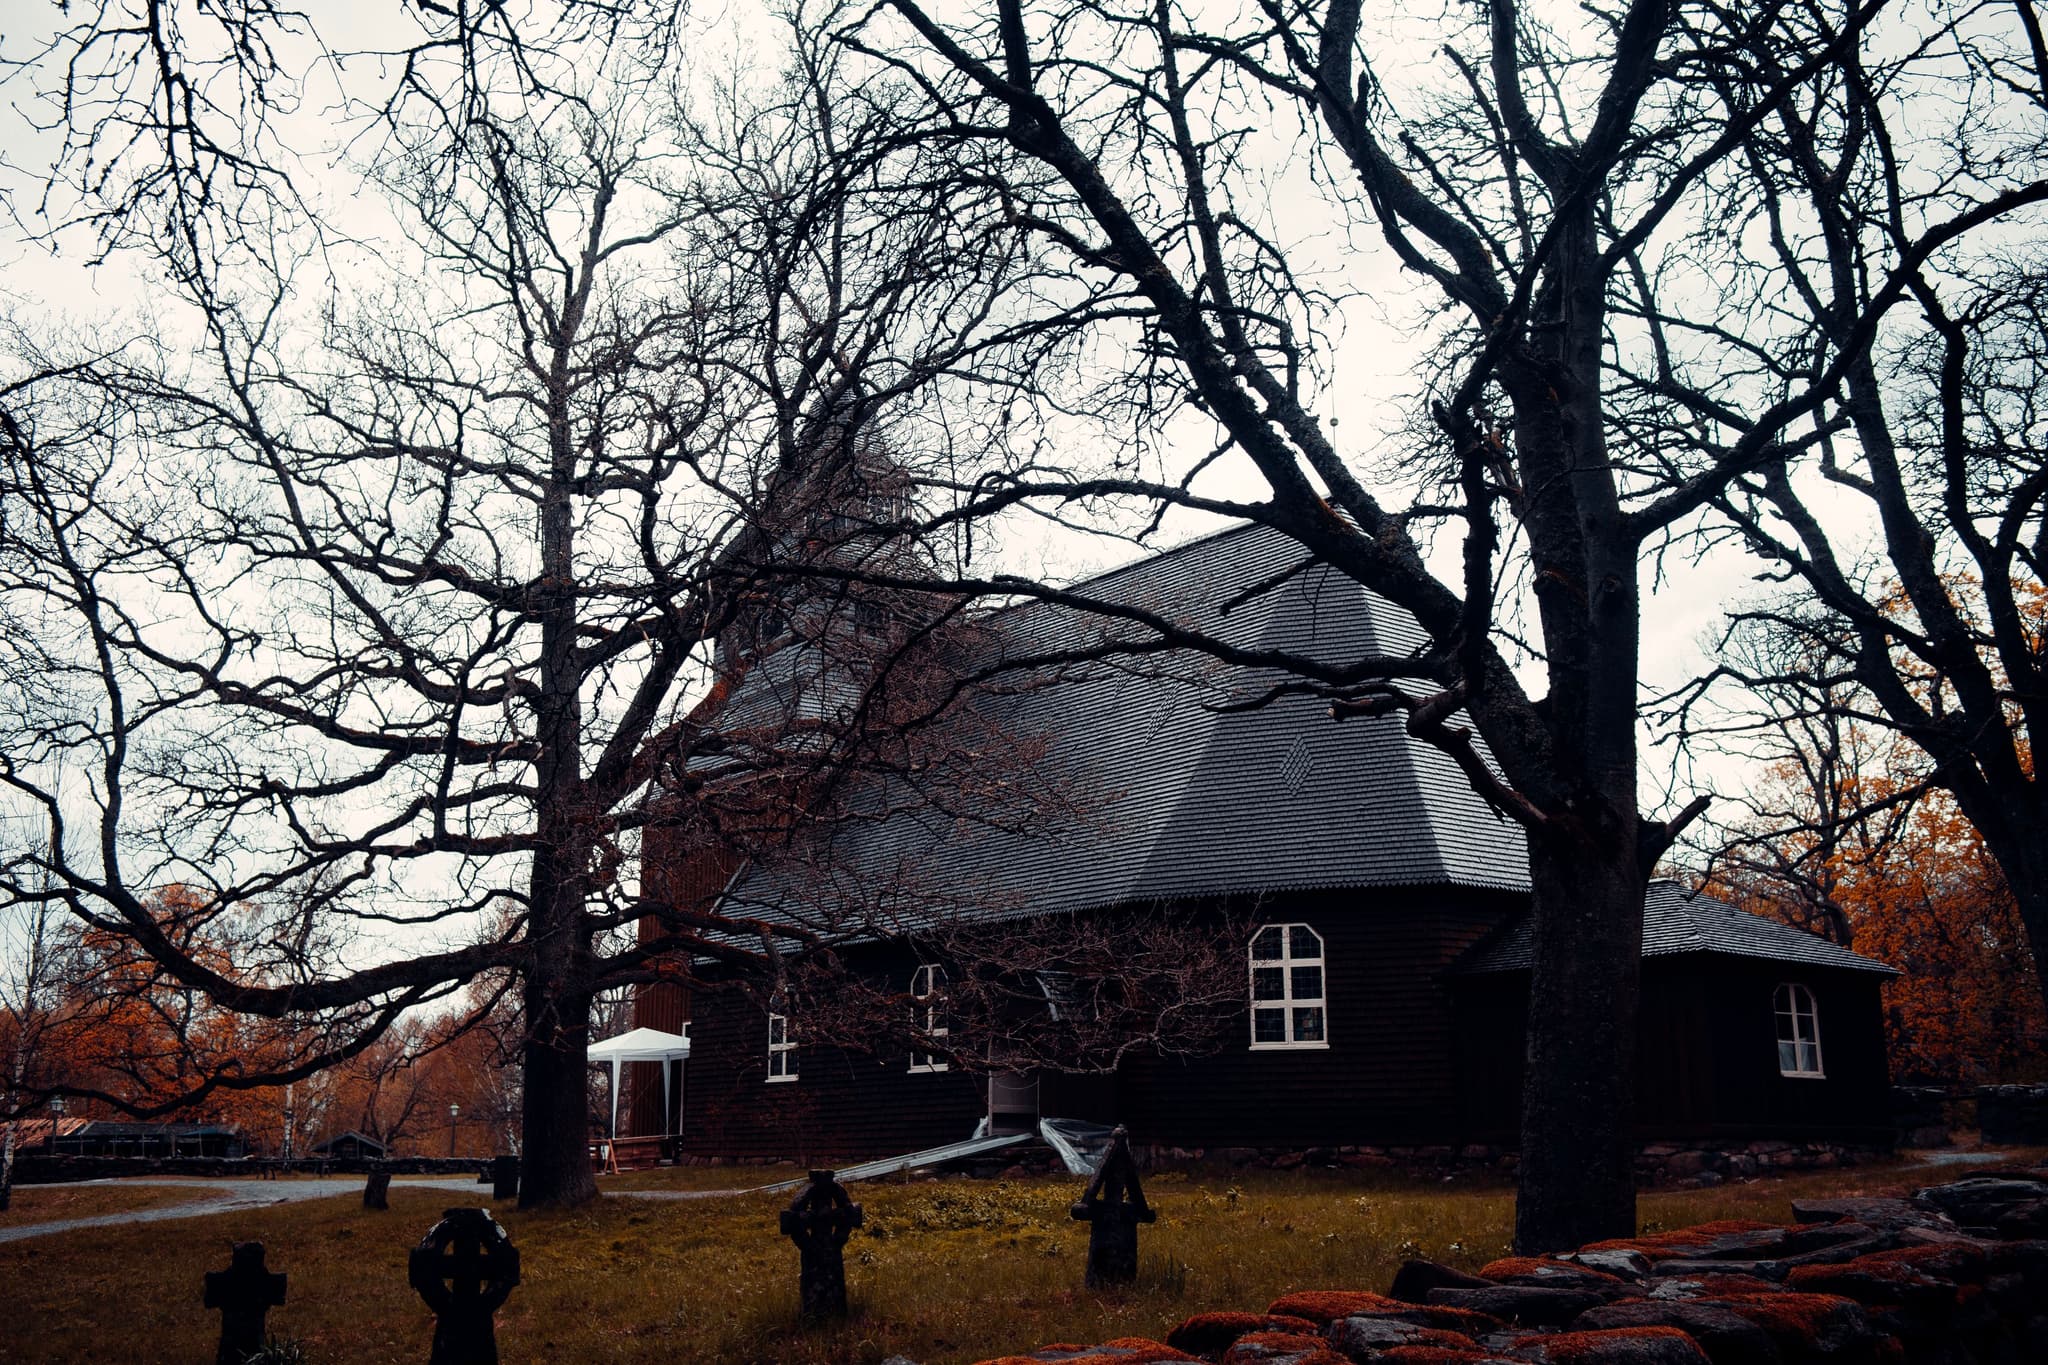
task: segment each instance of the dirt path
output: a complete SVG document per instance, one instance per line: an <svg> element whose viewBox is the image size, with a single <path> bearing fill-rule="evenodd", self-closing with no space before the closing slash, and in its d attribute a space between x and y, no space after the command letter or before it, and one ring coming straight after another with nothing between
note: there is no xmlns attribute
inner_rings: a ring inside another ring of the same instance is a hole
<svg viewBox="0 0 2048 1365"><path fill-rule="evenodd" d="M141 1185L175 1186L192 1189L195 1198L184 1202L136 1210L0 1228L0 1244L81 1229L196 1217L361 1192L362 1177L341 1177L270 1181L239 1179L126 1178L68 1183L74 1186ZM608 1190L605 1198L642 1199L662 1202L730 1197L753 1192L738 1188L697 1190ZM2010 1154L1997 1151L1921 1152L1918 1164L1934 1167L1988 1164L2007 1159ZM435 1188L474 1193L480 1186L471 1178L400 1178L394 1181L394 1187Z"/></svg>
<svg viewBox="0 0 2048 1365"><path fill-rule="evenodd" d="M124 1177L115 1179L65 1183L47 1188L129 1185L167 1186L192 1189L193 1199L149 1208L0 1228L0 1244L83 1229L205 1216L362 1192L362 1177L341 1177L270 1181L235 1179ZM650 1199L660 1201L724 1197L746 1192L738 1190L671 1191L619 1191L607 1192L606 1197ZM474 1192L481 1188L473 1178L400 1178L393 1181L394 1188L429 1188Z"/></svg>
<svg viewBox="0 0 2048 1365"><path fill-rule="evenodd" d="M136 1210L36 1223L0 1229L0 1243L87 1228L179 1219L291 1203L349 1193L361 1193L362 1178L323 1178L279 1181L124 1177L99 1181L75 1182L75 1186L144 1185L190 1188L195 1196L188 1201ZM474 1179L448 1179L394 1181L397 1185L467 1190L477 1189Z"/></svg>

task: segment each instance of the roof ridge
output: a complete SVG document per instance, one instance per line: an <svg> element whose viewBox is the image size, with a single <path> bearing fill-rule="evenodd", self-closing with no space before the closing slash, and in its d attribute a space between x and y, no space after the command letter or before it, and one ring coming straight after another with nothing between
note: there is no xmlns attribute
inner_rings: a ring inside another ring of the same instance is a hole
<svg viewBox="0 0 2048 1365"><path fill-rule="evenodd" d="M1134 572L1190 552L1211 542L1261 529L1286 534L1262 522L1244 518L1218 529L1085 575L1062 585L1054 585L1055 592L1074 592L1122 575ZM987 621L1035 606L1066 606L1042 596L1026 595L1022 599L993 608L978 619ZM1313 553L1303 546L1304 555Z"/></svg>
<svg viewBox="0 0 2048 1365"><path fill-rule="evenodd" d="M1709 940L1695 913L1695 905L1704 899L1713 904L1721 904L1696 892L1688 894L1681 884L1672 879L1660 879L1667 881L1677 889L1677 908L1685 920L1687 941L1698 950L1705 950ZM1645 903L1647 911L1649 896L1646 887Z"/></svg>
<svg viewBox="0 0 2048 1365"><path fill-rule="evenodd" d="M1446 851L1450 808L1432 799L1420 767L1421 744L1417 742L1391 744L1399 772L1406 785L1428 835L1428 856L1433 862L1435 875L1441 880L1452 881L1451 861ZM1370 654L1379 655L1389 648L1382 638L1382 620L1376 607L1377 595L1347 575L1338 574L1341 581L1356 590L1363 604L1362 617L1366 648Z"/></svg>

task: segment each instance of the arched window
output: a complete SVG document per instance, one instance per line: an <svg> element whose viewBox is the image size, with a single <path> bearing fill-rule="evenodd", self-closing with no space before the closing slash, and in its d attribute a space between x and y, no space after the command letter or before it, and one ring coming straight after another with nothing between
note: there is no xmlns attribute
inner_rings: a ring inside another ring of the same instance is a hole
<svg viewBox="0 0 2048 1365"><path fill-rule="evenodd" d="M1251 1045L1252 1049L1327 1048L1323 940L1306 924L1262 925L1250 941Z"/></svg>
<svg viewBox="0 0 2048 1365"><path fill-rule="evenodd" d="M915 1027L929 1039L945 1037L949 1032L943 1011L944 972L936 966L925 965L917 968L913 975L911 993L913 1002ZM934 1053L912 1050L909 1071L914 1072L945 1072L949 1065L945 1056Z"/></svg>
<svg viewBox="0 0 2048 1365"><path fill-rule="evenodd" d="M771 1083L782 1082L793 1082L798 1079L796 1045L791 1032L788 1014L771 1011L768 1015L767 1081Z"/></svg>
<svg viewBox="0 0 2048 1365"><path fill-rule="evenodd" d="M1797 1077L1823 1077L1823 1071L1815 1000L1810 990L1802 984L1784 983L1776 987L1775 998L1779 1066L1782 1075Z"/></svg>

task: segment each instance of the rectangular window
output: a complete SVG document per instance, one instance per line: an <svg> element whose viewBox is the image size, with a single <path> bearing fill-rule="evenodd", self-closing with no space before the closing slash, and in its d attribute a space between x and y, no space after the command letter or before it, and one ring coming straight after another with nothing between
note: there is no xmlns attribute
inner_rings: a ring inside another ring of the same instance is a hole
<svg viewBox="0 0 2048 1365"><path fill-rule="evenodd" d="M1324 952L1322 940L1308 925L1265 925L1254 934L1249 946L1252 1045L1253 1049L1327 1048Z"/></svg>
<svg viewBox="0 0 2048 1365"><path fill-rule="evenodd" d="M928 965L919 967L913 975L911 995L913 1002L915 1027L929 1040L936 1040L949 1035L943 1011L942 991L944 974L938 967ZM948 1071L949 1063L943 1054L913 1049L910 1058L909 1071L927 1073Z"/></svg>
<svg viewBox="0 0 2048 1365"><path fill-rule="evenodd" d="M1783 1076L1804 1078L1824 1078L1818 1033L1817 1008L1813 995L1806 986L1794 982L1777 986L1774 1002L1776 1015L1779 1069Z"/></svg>
<svg viewBox="0 0 2048 1365"><path fill-rule="evenodd" d="M792 1038L787 1015L771 1012L768 1016L768 1083L797 1081L796 1045Z"/></svg>

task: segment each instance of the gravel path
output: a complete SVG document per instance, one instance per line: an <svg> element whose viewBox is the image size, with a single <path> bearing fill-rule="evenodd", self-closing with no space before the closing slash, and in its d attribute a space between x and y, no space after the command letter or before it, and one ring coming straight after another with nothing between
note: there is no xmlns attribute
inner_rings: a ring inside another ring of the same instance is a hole
<svg viewBox="0 0 2048 1365"><path fill-rule="evenodd" d="M195 1196L191 1201L137 1210L31 1224L0 1229L0 1244L80 1229L186 1218L265 1207L362 1191L363 1179L342 1177L296 1180L196 1179L123 1177L96 1181L68 1182L48 1188L130 1185L168 1186L193 1189ZM465 1190L477 1189L474 1179L439 1179L394 1181L398 1185Z"/></svg>
<svg viewBox="0 0 2048 1365"><path fill-rule="evenodd" d="M73 1183L77 1186L132 1184L186 1187L195 1191L196 1198L187 1202L133 1211L23 1225L0 1230L0 1243L95 1227L188 1218L361 1192L362 1177L342 1177L276 1181L123 1177L125 1178ZM606 1197L669 1201L730 1197L751 1192L743 1189L605 1191ZM1983 1164L2006 1159L2005 1152L1924 1152L1920 1163L1932 1167ZM472 1193L480 1188L473 1178L400 1178L393 1181L395 1187L435 1188Z"/></svg>
<svg viewBox="0 0 2048 1365"><path fill-rule="evenodd" d="M81 1182L66 1182L41 1188L141 1185L181 1187L195 1191L191 1201L137 1210L0 1228L0 1244L82 1229L197 1217L362 1192L362 1176L269 1181L242 1179L131 1177ZM668 1201L732 1196L746 1191L734 1190L675 1191L659 1190L607 1192L607 1197ZM399 1178L393 1180L393 1188L430 1188L475 1193L483 1188L472 1178Z"/></svg>

